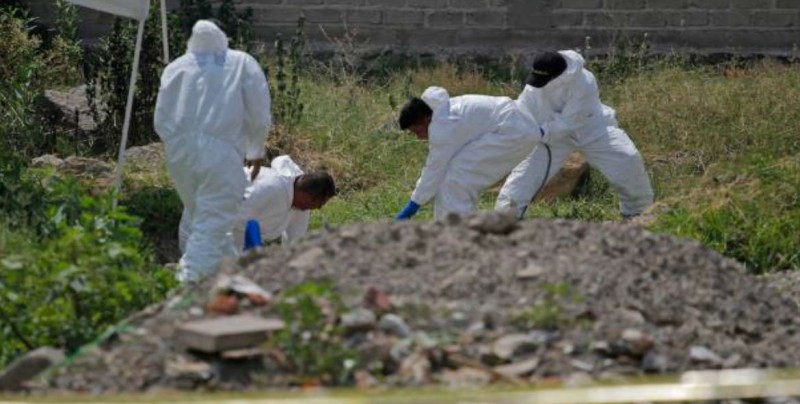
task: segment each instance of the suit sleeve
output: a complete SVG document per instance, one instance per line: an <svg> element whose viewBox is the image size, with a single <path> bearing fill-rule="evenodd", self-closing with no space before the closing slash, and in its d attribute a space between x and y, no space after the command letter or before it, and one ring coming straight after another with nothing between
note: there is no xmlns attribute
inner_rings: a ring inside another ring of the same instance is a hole
<svg viewBox="0 0 800 404"><path fill-rule="evenodd" d="M555 114L553 118L543 124L542 128L546 136L553 140L570 134L582 128L593 116L596 112L596 106L599 101L599 92L594 82L583 82L571 88L571 93L567 102L561 113Z"/></svg>
<svg viewBox="0 0 800 404"><path fill-rule="evenodd" d="M430 132L437 131L436 136L432 135L429 141L429 151L425 165L419 178L415 189L411 196L411 200L419 205L423 205L430 201L436 194L447 172L448 167L451 160L464 145L459 143L455 132L459 129L456 122L446 122L445 124L431 125Z"/></svg>
<svg viewBox="0 0 800 404"><path fill-rule="evenodd" d="M293 211L293 212L283 236L284 240L291 242L296 240L306 235L307 234L310 218L310 212L306 211Z"/></svg>

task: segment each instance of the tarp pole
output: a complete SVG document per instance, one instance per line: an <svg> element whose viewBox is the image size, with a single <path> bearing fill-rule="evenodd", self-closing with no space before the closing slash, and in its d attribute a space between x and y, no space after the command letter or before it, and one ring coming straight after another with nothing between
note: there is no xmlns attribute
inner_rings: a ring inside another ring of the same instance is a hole
<svg viewBox="0 0 800 404"><path fill-rule="evenodd" d="M169 55L168 32L167 18L166 7L166 0L161 0L160 4L161 6L161 12L162 34L162 38L164 58L164 65L168 64L170 61Z"/></svg>
<svg viewBox="0 0 800 404"><path fill-rule="evenodd" d="M125 159L125 154L129 131L138 70L142 43L146 19L140 19L139 23L135 48L134 58L132 68L128 95L122 135L119 151L119 153L115 176L115 189L118 195L121 188L122 180L122 176ZM115 197L114 206L116 206L117 200Z"/></svg>

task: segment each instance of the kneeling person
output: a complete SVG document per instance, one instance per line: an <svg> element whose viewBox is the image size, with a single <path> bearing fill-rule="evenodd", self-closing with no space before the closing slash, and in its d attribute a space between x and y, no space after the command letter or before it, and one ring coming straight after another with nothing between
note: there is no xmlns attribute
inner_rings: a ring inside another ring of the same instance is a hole
<svg viewBox="0 0 800 404"><path fill-rule="evenodd" d="M412 131L417 138L429 141L429 151L425 165L408 204L395 218L402 220L412 217L420 207L435 198L435 218L440 219L449 213L465 214L475 209L480 191L493 185L505 176L530 153L540 140L541 134L539 127L533 118L519 111L515 102L511 98L479 95L467 95L451 98L445 89L438 87L430 87L418 98L413 98L403 107L399 119L400 129Z"/></svg>
<svg viewBox="0 0 800 404"><path fill-rule="evenodd" d="M307 233L311 210L318 209L325 205L336 193L334 180L328 172L318 171L305 174L289 156L284 155L274 158L270 168L260 170L256 178L248 186L245 192L243 206L234 229L234 237L238 250L242 251L244 243L244 229L247 221L253 219L259 222L262 240L267 243L276 241L289 242L296 240Z"/></svg>

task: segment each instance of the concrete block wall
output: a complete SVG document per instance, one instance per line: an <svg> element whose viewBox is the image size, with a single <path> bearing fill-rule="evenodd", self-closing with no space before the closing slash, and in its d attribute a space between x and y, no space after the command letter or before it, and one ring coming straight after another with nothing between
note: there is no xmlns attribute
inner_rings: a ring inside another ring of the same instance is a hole
<svg viewBox="0 0 800 404"><path fill-rule="evenodd" d="M541 49L584 48L588 42L594 52L603 52L616 40L639 40L646 38L656 51L687 51L699 53L775 54L788 55L795 53L800 42L800 0L236 0L238 7L252 7L255 13L255 33L260 40L271 42L277 33L291 34L298 18L303 14L307 20L306 30L311 46L318 49L331 49L342 44L341 38L350 37L346 44L360 49L393 50L402 52L473 53L496 55L512 53L528 54ZM53 0L29 0L40 6ZM95 27L84 31L90 33L100 31ZM88 24L96 25L93 18Z"/></svg>

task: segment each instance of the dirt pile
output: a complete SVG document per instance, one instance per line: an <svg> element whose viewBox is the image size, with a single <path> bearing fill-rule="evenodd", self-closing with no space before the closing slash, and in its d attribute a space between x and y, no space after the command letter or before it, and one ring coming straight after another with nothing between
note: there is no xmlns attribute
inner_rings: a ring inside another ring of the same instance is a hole
<svg viewBox="0 0 800 404"><path fill-rule="evenodd" d="M634 226L538 220L518 224L496 213L436 223L374 223L347 227L316 235L304 242L247 258L248 264L239 273L279 296L281 290L312 280L331 280L349 308L331 320L347 330L341 343L362 355L344 382L366 387L378 384L405 385L440 383L457 386L496 382L525 383L555 378L569 382L653 373L672 373L684 370L731 367L780 367L800 365L797 305L763 281L746 273L741 265L697 244L651 233ZM273 351L236 360L184 352L171 338L180 321L212 316L204 310L211 281L194 291L182 291L178 297L137 316L107 340L48 377L46 388L100 392L157 389L162 387L235 389L290 386L302 383ZM242 307L240 311L266 314L272 309Z"/></svg>

